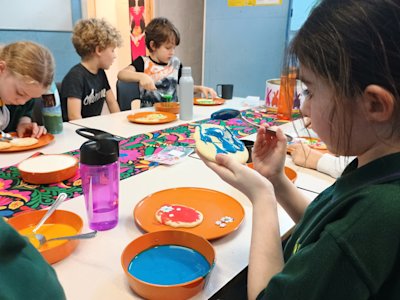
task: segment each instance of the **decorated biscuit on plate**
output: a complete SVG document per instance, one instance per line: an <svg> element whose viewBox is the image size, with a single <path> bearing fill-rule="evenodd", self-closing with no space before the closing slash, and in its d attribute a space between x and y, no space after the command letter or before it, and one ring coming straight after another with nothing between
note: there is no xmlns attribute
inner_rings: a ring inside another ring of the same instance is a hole
<svg viewBox="0 0 400 300"><path fill-rule="evenodd" d="M0 141L0 150L7 149L11 147L12 146L11 143L2 141Z"/></svg>
<svg viewBox="0 0 400 300"><path fill-rule="evenodd" d="M165 204L157 210L155 216L158 221L162 224L170 226L175 228L180 227L184 227L188 228L198 226L203 220L203 214L199 211L193 208L184 205L176 204Z"/></svg>
<svg viewBox="0 0 400 300"><path fill-rule="evenodd" d="M31 137L26 137L24 138L15 138L10 141L10 142L12 145L13 146L19 147L30 146L38 143L38 139Z"/></svg>
<svg viewBox="0 0 400 300"><path fill-rule="evenodd" d="M227 128L223 126L212 124L201 124L196 127L194 136L196 147L200 154L209 160L214 161L217 154L225 154L232 157L241 163L246 163L249 157L248 151L242 141L235 137L233 133Z"/></svg>

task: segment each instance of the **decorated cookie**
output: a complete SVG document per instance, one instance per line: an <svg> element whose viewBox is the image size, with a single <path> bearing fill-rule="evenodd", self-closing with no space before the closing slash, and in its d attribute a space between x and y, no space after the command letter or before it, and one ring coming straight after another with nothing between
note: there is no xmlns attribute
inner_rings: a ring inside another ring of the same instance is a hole
<svg viewBox="0 0 400 300"><path fill-rule="evenodd" d="M205 157L209 160L215 161L215 156L220 153L228 155L234 158L241 163L245 163L248 159L249 155L248 151L242 141L236 138L231 131L227 128L219 125L209 124L203 124L196 126L194 137L197 150Z"/></svg>
<svg viewBox="0 0 400 300"><path fill-rule="evenodd" d="M15 138L9 142L12 144L12 145L17 147L30 146L35 144L38 143L38 139L30 137L26 137L24 138Z"/></svg>
<svg viewBox="0 0 400 300"><path fill-rule="evenodd" d="M12 146L11 143L7 142L0 141L0 150L6 149L11 147Z"/></svg>
<svg viewBox="0 0 400 300"><path fill-rule="evenodd" d="M159 122L157 121L162 120L168 118L163 114L156 113L152 114L148 114L147 116L138 118L136 119L137 121L146 122Z"/></svg>
<svg viewBox="0 0 400 300"><path fill-rule="evenodd" d="M203 216L201 212L190 207L178 204L164 204L161 208L157 210L155 216L158 221L162 224L177 228L178 227L194 227L200 224L203 220Z"/></svg>

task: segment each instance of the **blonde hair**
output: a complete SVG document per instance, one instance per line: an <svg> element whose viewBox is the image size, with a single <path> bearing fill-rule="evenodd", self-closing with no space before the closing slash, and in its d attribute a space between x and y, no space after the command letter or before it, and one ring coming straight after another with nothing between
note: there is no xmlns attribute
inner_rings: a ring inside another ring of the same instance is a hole
<svg viewBox="0 0 400 300"><path fill-rule="evenodd" d="M3 46L0 50L0 61L4 61L10 73L15 76L20 78L28 83L38 83L47 88L52 83L54 75L54 59L50 51L42 45L29 41L19 41Z"/></svg>
<svg viewBox="0 0 400 300"><path fill-rule="evenodd" d="M107 20L101 19L91 18L78 21L74 27L72 39L72 42L77 52L81 58L85 58L93 54L98 46L100 50L103 50L110 46L115 47L120 47L122 44L122 38L118 30L106 21Z"/></svg>

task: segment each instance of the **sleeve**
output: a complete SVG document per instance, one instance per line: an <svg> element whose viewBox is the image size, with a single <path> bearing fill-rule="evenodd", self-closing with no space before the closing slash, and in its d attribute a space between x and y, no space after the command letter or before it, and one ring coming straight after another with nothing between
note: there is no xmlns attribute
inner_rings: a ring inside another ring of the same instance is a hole
<svg viewBox="0 0 400 300"><path fill-rule="evenodd" d="M20 235L0 217L0 264L1 268L0 277L0 299L28 299L35 295L35 299L65 299L65 295L62 287L59 282L55 271L43 258L41 254L24 238Z"/></svg>
<svg viewBox="0 0 400 300"><path fill-rule="evenodd" d="M323 232L321 237L317 242L302 248L288 260L282 272L274 276L270 281L267 287L257 297L258 300L290 300L294 299L299 300L335 300L339 299L344 300L369 299L369 289L360 277L356 269L348 258L342 251L340 247L329 233Z"/></svg>
<svg viewBox="0 0 400 300"><path fill-rule="evenodd" d="M334 178L340 177L344 169L347 165L346 158L344 157L337 157L327 153L325 153L319 160L317 164L317 169L318 171L329 175Z"/></svg>
<svg viewBox="0 0 400 300"><path fill-rule="evenodd" d="M62 82L62 94L61 98L67 99L68 98L74 98L81 99L84 91L83 80L81 73L77 72L69 72L65 77Z"/></svg>
<svg viewBox="0 0 400 300"><path fill-rule="evenodd" d="M142 56L138 56L131 64L135 69L138 72L144 72L144 61Z"/></svg>

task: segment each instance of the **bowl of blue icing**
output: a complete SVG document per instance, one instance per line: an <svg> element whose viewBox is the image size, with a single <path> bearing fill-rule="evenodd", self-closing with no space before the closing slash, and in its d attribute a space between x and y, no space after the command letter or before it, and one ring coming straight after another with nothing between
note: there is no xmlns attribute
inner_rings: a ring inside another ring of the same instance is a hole
<svg viewBox="0 0 400 300"><path fill-rule="evenodd" d="M202 290L206 282L206 278L210 273L215 263L215 251L212 245L204 238L188 232L177 230L164 230L145 234L134 240L126 246L122 254L121 259L122 266L132 290L139 295L147 299L187 299L192 297Z"/></svg>

